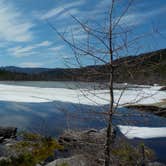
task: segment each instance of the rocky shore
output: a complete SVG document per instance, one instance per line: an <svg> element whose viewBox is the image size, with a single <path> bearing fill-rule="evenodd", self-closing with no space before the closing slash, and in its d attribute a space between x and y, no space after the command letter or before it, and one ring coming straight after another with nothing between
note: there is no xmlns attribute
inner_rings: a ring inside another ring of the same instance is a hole
<svg viewBox="0 0 166 166"><path fill-rule="evenodd" d="M69 152L70 156L66 158L61 158L51 162L46 165L47 166L52 166L64 164L64 163L69 165L70 166L104 166L104 149L106 134L106 129L97 130L93 129L89 130L81 131L65 131L63 135L59 137L59 143L63 145L65 147L65 151ZM127 166L131 165L132 166L136 165L136 164L141 166L141 161L142 157L137 148L130 146L127 144L127 140L124 138L116 138L113 144L112 156L111 157L114 162L114 166ZM145 166L165 166L164 164L156 162L152 162L148 157L145 162ZM123 158L122 156L124 152L125 157ZM131 153L132 154L127 154L127 153ZM146 149L147 151L150 149ZM124 162L123 164L121 163Z"/></svg>
<svg viewBox="0 0 166 166"><path fill-rule="evenodd" d="M163 117L166 117L166 107L163 107L151 105L129 105L127 106L126 107L126 108L139 110L140 111L149 112L154 114L155 115Z"/></svg>
<svg viewBox="0 0 166 166"><path fill-rule="evenodd" d="M58 141L64 148L65 149L61 150L55 152L55 156L57 156L57 158L52 159L52 161L43 162L42 166L63 166L61 165L70 166L103 166L104 164L104 149L106 134L106 130L104 129L99 130L91 129L90 130L78 131L69 130L64 132L59 138ZM141 163L142 157L142 156L140 152L137 148L130 146L126 142L125 138L116 138L113 144L112 156L111 157L114 162L114 166L127 166L131 165L132 166L136 164L137 163ZM0 148L0 160L2 160L8 157L6 151L5 151L8 146L15 143L19 141L16 137L17 133L17 129L15 128L10 127L8 128L0 127L0 135L1 139ZM147 166L163 166L165 165L157 162L150 162L152 161L148 155L145 162ZM120 164L123 160L124 164ZM147 149L148 153L150 153L151 152ZM114 131L114 135L116 136L116 134ZM37 166L41 166L39 163ZM62 154L68 154L64 157L65 155ZM57 154L61 154L60 158L60 155Z"/></svg>
<svg viewBox="0 0 166 166"><path fill-rule="evenodd" d="M159 90L162 91L166 91L166 86L164 86Z"/></svg>
<svg viewBox="0 0 166 166"><path fill-rule="evenodd" d="M5 142L6 139L11 139L16 138L17 130L17 128L13 127L0 127L0 143L3 142Z"/></svg>
<svg viewBox="0 0 166 166"><path fill-rule="evenodd" d="M125 106L126 108L130 109L134 109L145 112L148 112L158 116L165 117L166 117L166 99L162 99L161 101L156 103L150 104L133 104L135 105L131 104L131 105L129 104ZM159 90L160 91L164 91L165 93L166 89L166 86L162 86Z"/></svg>

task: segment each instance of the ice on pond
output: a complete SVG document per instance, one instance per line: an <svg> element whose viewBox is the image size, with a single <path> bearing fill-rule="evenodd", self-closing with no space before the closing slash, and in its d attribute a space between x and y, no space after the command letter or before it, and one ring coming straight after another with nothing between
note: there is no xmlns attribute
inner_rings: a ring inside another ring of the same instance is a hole
<svg viewBox="0 0 166 166"><path fill-rule="evenodd" d="M145 139L152 138L157 138L166 137L166 127L142 127L130 126L126 126L118 125L118 127L123 134L128 138L130 139L137 138Z"/></svg>
<svg viewBox="0 0 166 166"><path fill-rule="evenodd" d="M37 87L8 85L6 84L0 84L0 100L2 101L23 102L35 103L48 102L58 101L76 103L91 105L102 105L109 104L109 91L107 90L79 89L57 88L45 88ZM134 88L126 89L125 91L116 89L114 90L115 98L115 102L119 102L119 106L130 103L131 104L149 104L157 102L159 102L166 97L166 93L162 91L158 91L160 87L158 86L140 86L140 88ZM120 101L118 100L121 95Z"/></svg>

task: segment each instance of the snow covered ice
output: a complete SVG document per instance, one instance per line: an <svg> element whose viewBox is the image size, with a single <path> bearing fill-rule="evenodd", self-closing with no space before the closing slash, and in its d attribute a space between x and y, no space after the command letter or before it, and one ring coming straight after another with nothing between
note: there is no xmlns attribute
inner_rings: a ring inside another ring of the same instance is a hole
<svg viewBox="0 0 166 166"><path fill-rule="evenodd" d="M137 138L145 139L152 138L166 137L166 127L142 127L130 126L126 126L118 125L118 127L123 134L128 138L130 139Z"/></svg>
<svg viewBox="0 0 166 166"><path fill-rule="evenodd" d="M104 105L109 104L109 91L107 90L97 90L79 89L57 88L46 88L36 87L12 85L0 84L0 101L23 102L35 103L48 102L58 101L76 103L91 105ZM127 89L124 91L122 96L119 102L119 106L122 106L128 104L150 104L158 102L162 101L161 100L166 98L166 93L163 91L157 91L162 87L156 86L142 86L139 88L133 88ZM117 88L114 92L115 97L115 101L116 103L121 95L122 91L123 90L117 90Z"/></svg>

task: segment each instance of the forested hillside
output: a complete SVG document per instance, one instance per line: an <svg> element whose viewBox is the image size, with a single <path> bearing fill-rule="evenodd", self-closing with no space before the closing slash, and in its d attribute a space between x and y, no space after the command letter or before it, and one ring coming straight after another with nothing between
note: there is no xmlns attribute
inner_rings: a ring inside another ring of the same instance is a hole
<svg viewBox="0 0 166 166"><path fill-rule="evenodd" d="M130 56L121 58L114 61L115 71L115 82L124 82L142 84L151 84L155 83L166 84L166 49L161 49L163 50L160 50L135 56ZM40 80L49 81L79 81L104 81L108 80L109 76L109 65L105 64L107 65L88 66L83 68L78 68L58 69L60 68L54 69L45 69L40 70L37 68L32 70L32 67L28 72L28 68L21 70L21 68L17 69L17 71L9 69L9 67L7 68L1 68L0 73L0 80L32 80L36 81Z"/></svg>

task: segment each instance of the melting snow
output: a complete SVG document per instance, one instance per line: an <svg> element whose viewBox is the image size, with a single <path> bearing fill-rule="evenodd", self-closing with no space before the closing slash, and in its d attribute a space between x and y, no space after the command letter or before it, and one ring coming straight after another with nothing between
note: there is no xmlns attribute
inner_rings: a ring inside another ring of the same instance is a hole
<svg viewBox="0 0 166 166"><path fill-rule="evenodd" d="M37 103L44 102L60 101L65 102L78 103L92 105L100 105L109 104L109 91L107 90L96 90L78 89L56 88L44 88L36 87L20 86L10 85L0 84L0 100L3 101L25 102ZM160 87L158 86L148 86L146 87L142 86L139 88L135 88L124 90L126 91L120 90L114 90L115 96L115 101L119 101L118 100L122 93L123 94L119 102L120 107L121 106L128 103L133 104L149 104L161 101L162 99L166 98L165 92L163 91L158 91Z"/></svg>
<svg viewBox="0 0 166 166"><path fill-rule="evenodd" d="M123 134L128 138L130 139L137 138L145 139L152 138L166 137L166 127L142 127L130 126L126 126L118 125L118 127Z"/></svg>

